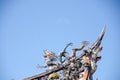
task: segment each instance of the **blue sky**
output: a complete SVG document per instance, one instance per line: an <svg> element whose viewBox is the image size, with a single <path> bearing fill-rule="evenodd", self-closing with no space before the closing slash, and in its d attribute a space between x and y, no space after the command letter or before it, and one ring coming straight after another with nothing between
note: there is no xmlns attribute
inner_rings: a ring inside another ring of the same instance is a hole
<svg viewBox="0 0 120 80"><path fill-rule="evenodd" d="M103 26L106 25L106 32L102 42L103 48L102 52L99 54L102 56L102 60L98 62L98 68L95 74L94 73L94 78L98 78L100 80L118 80L120 79L119 70L120 65L119 58L120 54L119 53L119 43L120 37L119 39L120 13L119 7L120 2L116 0L98 0L100 1L94 0L40 0L1 0L0 3L0 58L0 80L12 80L10 79L20 80L26 77L43 72L46 69L37 69L36 66L37 64L44 65L44 63L42 57L43 53L43 49L48 49L56 53L57 54L62 50L67 43L72 42L74 43L73 46L68 48L67 50L70 54L72 48L76 46L79 46L82 41L86 40L90 41L91 44L95 41L99 34Z"/></svg>

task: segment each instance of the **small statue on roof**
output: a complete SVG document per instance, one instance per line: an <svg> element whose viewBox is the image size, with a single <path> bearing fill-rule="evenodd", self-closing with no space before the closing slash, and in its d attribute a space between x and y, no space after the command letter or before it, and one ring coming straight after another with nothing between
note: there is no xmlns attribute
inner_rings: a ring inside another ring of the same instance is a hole
<svg viewBox="0 0 120 80"><path fill-rule="evenodd" d="M60 65L61 63L59 60L58 56L53 52L46 49L42 51L44 51L43 57L46 65L44 66L42 66L38 65L38 68L47 68L47 66L49 70L52 70L58 67L59 63Z"/></svg>

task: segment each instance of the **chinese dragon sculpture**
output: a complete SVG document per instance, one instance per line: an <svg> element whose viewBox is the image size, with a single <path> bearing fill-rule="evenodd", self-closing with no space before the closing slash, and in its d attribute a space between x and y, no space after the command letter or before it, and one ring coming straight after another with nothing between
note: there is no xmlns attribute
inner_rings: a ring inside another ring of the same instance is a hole
<svg viewBox="0 0 120 80"><path fill-rule="evenodd" d="M43 55L45 62L45 66L37 65L38 68L47 68L49 69L44 72L27 78L22 79L25 80L93 80L93 75L97 68L97 63L101 58L102 57L98 54L102 49L101 43L104 35L105 33L105 28L107 27L103 27L103 28L100 34L95 42L86 49L84 51L83 48L87 46L90 43L87 41L83 41L79 47L76 47L72 49L72 53L70 54L67 52L66 51L67 48L73 44L71 43L67 44L63 50L57 55L53 52L48 50L44 50L44 55ZM80 54L76 56L76 51L79 51L82 50L81 54Z"/></svg>

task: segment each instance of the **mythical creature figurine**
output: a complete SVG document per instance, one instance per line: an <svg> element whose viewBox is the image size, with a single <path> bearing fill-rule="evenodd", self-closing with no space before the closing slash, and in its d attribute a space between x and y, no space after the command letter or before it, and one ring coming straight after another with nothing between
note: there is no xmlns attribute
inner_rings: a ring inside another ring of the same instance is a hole
<svg viewBox="0 0 120 80"><path fill-rule="evenodd" d="M93 75L94 73L97 69L97 63L101 58L102 57L98 54L102 49L103 47L101 45L102 39L105 33L105 27L103 27L103 29L96 41L86 49L83 50L83 48L87 46L90 43L87 41L83 41L79 47L77 47L73 48L71 53L68 53L66 50L68 47L72 45L72 43L67 44L65 47L58 55L54 53L53 52L48 50L44 50L44 55L43 55L45 62L45 66L42 66L38 65L38 67L42 68L46 68L47 66L48 70L47 72L44 72L35 76L30 77L23 79L26 80L93 80ZM78 55L76 55L76 52L82 50L82 53Z"/></svg>

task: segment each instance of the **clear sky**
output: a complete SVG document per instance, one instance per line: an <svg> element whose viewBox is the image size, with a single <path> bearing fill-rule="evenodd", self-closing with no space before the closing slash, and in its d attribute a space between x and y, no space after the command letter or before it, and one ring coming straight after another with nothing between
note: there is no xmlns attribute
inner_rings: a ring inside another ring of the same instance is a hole
<svg viewBox="0 0 120 80"><path fill-rule="evenodd" d="M95 41L99 34L103 26L106 25L106 32L102 42L103 48L102 52L99 54L102 56L102 60L98 62L98 68L94 76L94 78L98 78L100 80L120 80L120 74L119 70L120 66L119 40L120 40L119 36L120 22L120 2L116 0L62 0L0 0L0 80L10 80L14 79L16 80L20 80L26 77L43 72L46 69L40 69L36 68L36 64L44 65L44 63L42 57L43 53L43 49L48 49L56 53L56 54L60 52L67 43L72 42L74 43L73 46L68 48L66 51L71 52L72 47L79 46L82 41L86 40L90 41L90 45L91 44Z"/></svg>

